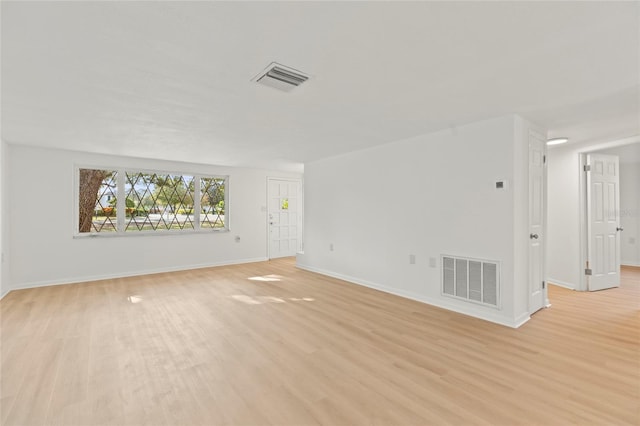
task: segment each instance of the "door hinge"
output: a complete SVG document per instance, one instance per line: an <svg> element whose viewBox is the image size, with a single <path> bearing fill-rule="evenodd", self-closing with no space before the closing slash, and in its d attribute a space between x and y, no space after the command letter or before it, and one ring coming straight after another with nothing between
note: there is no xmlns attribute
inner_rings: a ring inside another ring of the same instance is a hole
<svg viewBox="0 0 640 426"><path fill-rule="evenodd" d="M585 271L585 275L591 276L592 274L592 269L588 268L586 268Z"/></svg>
<svg viewBox="0 0 640 426"><path fill-rule="evenodd" d="M543 155L543 164L546 164L546 155Z"/></svg>
<svg viewBox="0 0 640 426"><path fill-rule="evenodd" d="M585 165L584 167L584 171L587 172L591 171L591 165Z"/></svg>
<svg viewBox="0 0 640 426"><path fill-rule="evenodd" d="M546 285L546 282L544 281L542 281L542 289L545 289Z"/></svg>

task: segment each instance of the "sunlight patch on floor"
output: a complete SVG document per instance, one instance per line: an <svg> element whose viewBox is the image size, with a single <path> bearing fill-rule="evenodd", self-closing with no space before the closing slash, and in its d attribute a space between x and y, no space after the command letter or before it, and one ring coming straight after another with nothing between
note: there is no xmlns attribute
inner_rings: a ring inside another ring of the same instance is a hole
<svg viewBox="0 0 640 426"><path fill-rule="evenodd" d="M248 279L253 281L270 282L274 282L281 281L282 276L276 275L271 274L271 275L260 276L250 277Z"/></svg>
<svg viewBox="0 0 640 426"><path fill-rule="evenodd" d="M283 298L271 296L256 296L254 297L246 295L232 295L231 298L237 301L250 305L258 305L268 303L287 303L287 301L294 302L312 302L316 299L307 297L301 298Z"/></svg>

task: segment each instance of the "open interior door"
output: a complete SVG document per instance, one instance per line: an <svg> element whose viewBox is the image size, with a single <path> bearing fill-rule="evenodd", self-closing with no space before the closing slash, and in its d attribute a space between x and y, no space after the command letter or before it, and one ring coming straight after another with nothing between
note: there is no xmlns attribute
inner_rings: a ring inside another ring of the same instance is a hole
<svg viewBox="0 0 640 426"><path fill-rule="evenodd" d="M620 286L620 231L619 192L619 160L617 156L597 154L588 154L586 170L587 176L587 248L587 266L586 271L589 292Z"/></svg>
<svg viewBox="0 0 640 426"><path fill-rule="evenodd" d="M546 149L545 138L538 132L530 131L529 136L529 236L529 313L531 314L543 308L547 299L546 295L544 259L545 247L545 193L546 189L545 174L545 155Z"/></svg>

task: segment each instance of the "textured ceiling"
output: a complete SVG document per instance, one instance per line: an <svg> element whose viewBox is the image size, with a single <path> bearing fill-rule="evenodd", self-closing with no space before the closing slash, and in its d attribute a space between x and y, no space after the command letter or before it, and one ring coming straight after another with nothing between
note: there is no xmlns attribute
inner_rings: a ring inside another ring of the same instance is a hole
<svg viewBox="0 0 640 426"><path fill-rule="evenodd" d="M606 140L640 134L639 2L427 2L1 2L2 139L10 143L194 162L300 170L302 163L495 116L517 113L548 128L551 136L568 136L575 142ZM249 81L273 60L311 74L311 80L287 94Z"/></svg>

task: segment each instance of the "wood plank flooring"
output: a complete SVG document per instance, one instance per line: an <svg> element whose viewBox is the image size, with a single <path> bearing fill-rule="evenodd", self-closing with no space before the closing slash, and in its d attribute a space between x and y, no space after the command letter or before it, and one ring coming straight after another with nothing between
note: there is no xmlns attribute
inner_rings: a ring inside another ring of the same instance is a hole
<svg viewBox="0 0 640 426"><path fill-rule="evenodd" d="M15 291L0 301L1 333L0 424L5 425L319 425L498 425L639 424L640 374L639 334L640 316L640 269L624 269L621 288L586 294L550 286L551 308L539 312L518 331L298 269L291 258L276 261Z"/></svg>

